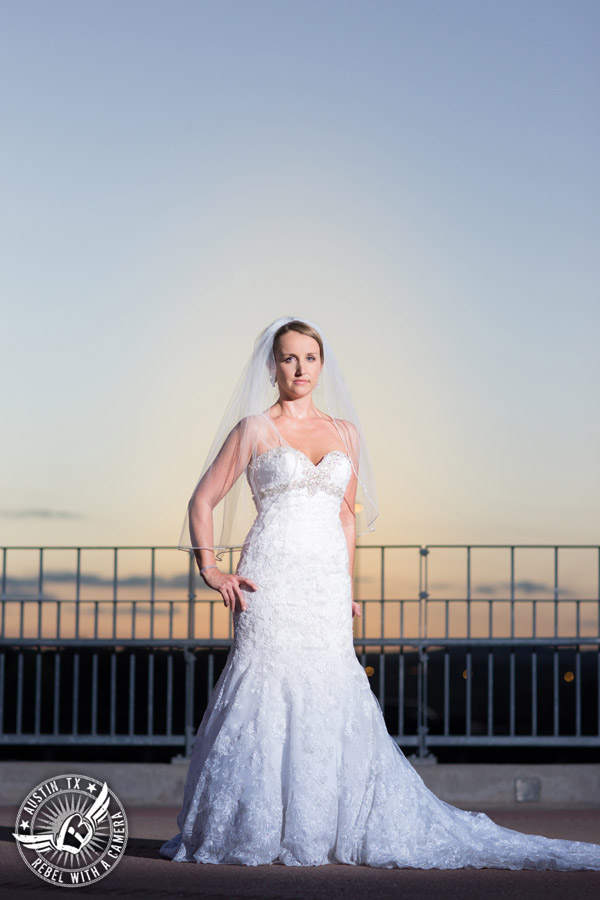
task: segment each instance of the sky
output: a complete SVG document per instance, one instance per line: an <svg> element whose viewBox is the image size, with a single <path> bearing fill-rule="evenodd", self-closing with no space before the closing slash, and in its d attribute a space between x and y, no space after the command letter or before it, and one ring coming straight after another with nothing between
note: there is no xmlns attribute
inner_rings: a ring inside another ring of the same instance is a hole
<svg viewBox="0 0 600 900"><path fill-rule="evenodd" d="M376 530L359 544L487 543L598 544L600 536L599 295L599 67L600 5L594 0L452 0L301 0L52 0L3 0L0 36L3 116L0 291L3 328L1 365L3 418L0 517L1 545L177 545L188 500L227 402L260 330L283 314L319 322L342 365L366 434L380 501Z"/></svg>

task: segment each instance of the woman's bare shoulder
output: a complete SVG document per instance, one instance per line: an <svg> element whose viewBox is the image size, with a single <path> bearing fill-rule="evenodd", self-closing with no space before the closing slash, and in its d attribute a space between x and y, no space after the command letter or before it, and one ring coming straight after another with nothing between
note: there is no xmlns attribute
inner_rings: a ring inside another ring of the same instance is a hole
<svg viewBox="0 0 600 900"><path fill-rule="evenodd" d="M335 420L338 427L344 438L346 445L350 447L354 456L357 456L359 445L359 436L357 427L352 422L340 418Z"/></svg>
<svg viewBox="0 0 600 900"><path fill-rule="evenodd" d="M351 421L339 418L334 419L338 425L345 429L348 434L354 437L358 434L356 426Z"/></svg>
<svg viewBox="0 0 600 900"><path fill-rule="evenodd" d="M265 429L268 425L263 414L252 414L242 418L238 424L245 434L254 439L258 437L265 432Z"/></svg>

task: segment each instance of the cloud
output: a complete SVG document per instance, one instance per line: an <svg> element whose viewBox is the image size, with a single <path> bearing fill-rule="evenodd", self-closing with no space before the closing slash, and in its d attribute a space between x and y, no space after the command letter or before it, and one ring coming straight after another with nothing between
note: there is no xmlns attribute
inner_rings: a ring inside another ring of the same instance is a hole
<svg viewBox="0 0 600 900"><path fill-rule="evenodd" d="M551 597L554 595L554 583L540 582L529 579L522 579L514 581L515 599L521 601L525 599L524 595L544 594ZM471 596L476 600L481 599L481 594L490 597L496 596L510 598L510 592L511 586L509 581L499 581L495 583L483 582L472 585ZM464 582L459 583L446 581L430 582L429 589L430 597L434 591L451 590L462 600L466 594L466 587ZM557 592L562 596L574 596L574 592L569 587L559 586Z"/></svg>
<svg viewBox="0 0 600 900"><path fill-rule="evenodd" d="M155 587L160 588L170 588L187 590L189 585L188 573L169 576L155 576ZM44 571L43 578L44 583L67 583L74 582L76 578L76 572L72 570L51 570ZM113 579L109 576L82 572L80 578L80 584L88 586L100 586L108 588L113 587ZM150 575L132 575L126 576L118 576L118 588L131 587L149 588L150 583ZM7 584L13 592L24 586L31 587L38 584L38 574L31 573L17 578L7 576ZM205 587L202 579L196 579L203 582L200 587Z"/></svg>
<svg viewBox="0 0 600 900"><path fill-rule="evenodd" d="M540 593L552 596L554 593L554 585L547 582L538 582L527 579L514 581L515 594L520 594L531 595ZM490 595L499 594L510 598L510 582L501 582L495 585L493 584L479 584L473 589L473 593ZM563 587L559 587L557 592L562 596L574 594L569 588ZM524 600L522 596L515 599Z"/></svg>
<svg viewBox="0 0 600 900"><path fill-rule="evenodd" d="M30 583L26 581L22 583L14 579L7 579L7 590L3 598L6 601L39 601L57 601L66 599L56 594L49 593L44 591L41 594L37 593L37 585L31 584L31 589L29 589Z"/></svg>
<svg viewBox="0 0 600 900"><path fill-rule="evenodd" d="M52 518L63 519L80 519L84 517L80 514L65 510L57 510L40 508L34 509L8 510L3 510L1 515L6 518L41 518L48 519Z"/></svg>

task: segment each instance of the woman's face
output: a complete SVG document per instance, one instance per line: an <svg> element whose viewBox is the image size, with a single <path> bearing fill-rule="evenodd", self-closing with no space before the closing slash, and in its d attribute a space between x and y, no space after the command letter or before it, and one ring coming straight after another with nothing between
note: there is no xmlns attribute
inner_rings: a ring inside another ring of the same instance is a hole
<svg viewBox="0 0 600 900"><path fill-rule="evenodd" d="M280 391L292 397L308 395L316 386L322 366L319 345L315 339L307 335L294 331L289 331L279 339L277 349L275 353L277 383Z"/></svg>

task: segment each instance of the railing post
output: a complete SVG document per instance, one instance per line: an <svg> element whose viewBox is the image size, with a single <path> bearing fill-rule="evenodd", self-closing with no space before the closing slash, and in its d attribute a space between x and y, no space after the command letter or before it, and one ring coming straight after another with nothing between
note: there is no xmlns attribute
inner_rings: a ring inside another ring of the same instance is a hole
<svg viewBox="0 0 600 900"><path fill-rule="evenodd" d="M424 762L433 763L437 762L437 757L429 750L427 737L429 729L428 726L428 708L427 689L428 667L428 654L424 645L419 645L418 677L418 712L417 721L418 753L417 757L420 762Z"/></svg>
<svg viewBox="0 0 600 900"><path fill-rule="evenodd" d="M192 747L195 739L194 706L195 659L195 654L186 647L184 650L185 672L185 720L184 724L185 746L185 758L191 757Z"/></svg>
<svg viewBox="0 0 600 900"><path fill-rule="evenodd" d="M196 595L195 588L196 582L195 578L196 564L195 558L193 554L189 554L188 587L188 610L187 639L193 639L195 631L195 599Z"/></svg>

